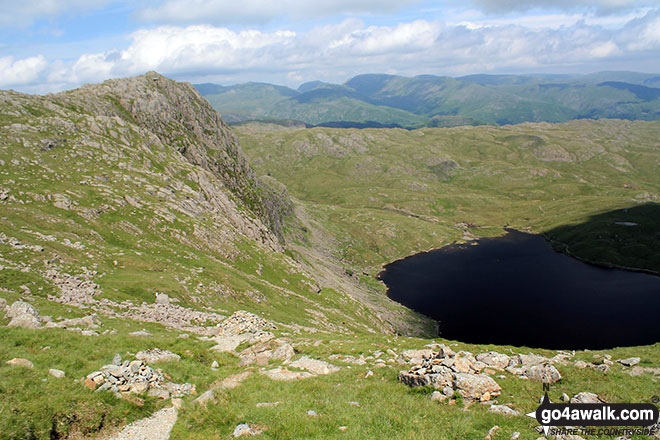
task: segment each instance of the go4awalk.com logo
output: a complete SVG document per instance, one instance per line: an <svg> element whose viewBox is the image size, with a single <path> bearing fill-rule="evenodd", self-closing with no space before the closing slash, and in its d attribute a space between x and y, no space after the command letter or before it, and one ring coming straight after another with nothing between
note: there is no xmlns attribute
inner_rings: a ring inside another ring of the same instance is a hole
<svg viewBox="0 0 660 440"><path fill-rule="evenodd" d="M526 414L530 417L536 419L543 428L545 435L582 435L609 436L632 435L653 435L660 430L656 425L659 421L659 412L657 407L651 403L552 403L546 391L539 407L533 412Z"/></svg>

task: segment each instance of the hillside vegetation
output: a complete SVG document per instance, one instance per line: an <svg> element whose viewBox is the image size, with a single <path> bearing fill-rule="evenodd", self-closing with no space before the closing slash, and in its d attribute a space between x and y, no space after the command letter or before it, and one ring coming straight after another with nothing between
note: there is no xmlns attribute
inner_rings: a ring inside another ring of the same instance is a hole
<svg viewBox="0 0 660 440"><path fill-rule="evenodd" d="M393 75L373 74L359 75L340 85L331 84L315 81L301 85L297 90L263 83L250 83L224 87L211 84L203 84L195 86L230 123L258 119L298 120L311 125L351 127L361 124L374 127L385 125L412 128L424 126L439 127L489 124L493 125L516 124L524 122L563 122L575 119L618 118L632 120L660 120L660 76L627 72L602 72L594 75L572 76L472 75L457 78L422 75L411 78Z"/></svg>

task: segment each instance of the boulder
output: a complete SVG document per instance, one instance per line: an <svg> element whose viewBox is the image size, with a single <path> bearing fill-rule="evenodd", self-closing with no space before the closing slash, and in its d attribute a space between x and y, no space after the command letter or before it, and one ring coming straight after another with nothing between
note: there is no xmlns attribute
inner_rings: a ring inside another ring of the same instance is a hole
<svg viewBox="0 0 660 440"><path fill-rule="evenodd" d="M617 362L625 366L630 366L628 367L634 366L640 363L641 359L638 357L629 357L631 358L621 359L617 360Z"/></svg>
<svg viewBox="0 0 660 440"><path fill-rule="evenodd" d="M520 412L513 409L507 406L503 405L491 405L488 411L497 414L508 416L519 416Z"/></svg>
<svg viewBox="0 0 660 440"><path fill-rule="evenodd" d="M529 367L545 363L549 360L541 355L531 354L520 354L511 358L511 366L518 366Z"/></svg>
<svg viewBox="0 0 660 440"><path fill-rule="evenodd" d="M244 335L236 335L221 337L217 337L213 339L218 343L209 349L212 351L217 352L231 352L235 350L243 341L249 339L249 335L242 334Z"/></svg>
<svg viewBox="0 0 660 440"><path fill-rule="evenodd" d="M137 331L129 333L129 336L136 337L151 337L152 335L152 334L144 330L139 330L141 331Z"/></svg>
<svg viewBox="0 0 660 440"><path fill-rule="evenodd" d="M6 313L8 318L14 318L26 314L32 315L38 319L39 317L39 313L37 309L32 305L22 301L16 301L7 309Z"/></svg>
<svg viewBox="0 0 660 440"><path fill-rule="evenodd" d="M170 299L168 295L164 293L156 293L156 304L163 305L169 305L170 303Z"/></svg>
<svg viewBox="0 0 660 440"><path fill-rule="evenodd" d="M456 373L454 381L454 388L465 398L475 400L487 400L491 397L497 396L501 394L501 388L493 379L486 375L482 374ZM483 397L489 397L486 399Z"/></svg>
<svg viewBox="0 0 660 440"><path fill-rule="evenodd" d="M289 343L285 343L281 345L272 353L271 358L273 360L287 361L291 359L295 354L295 350Z"/></svg>
<svg viewBox="0 0 660 440"><path fill-rule="evenodd" d="M7 302L4 298L0 298L0 312L2 312L6 310L7 306Z"/></svg>
<svg viewBox="0 0 660 440"><path fill-rule="evenodd" d="M327 362L303 356L303 357L289 364L290 367L306 370L313 374L318 375L324 375L333 373L339 371L339 367L333 365Z"/></svg>
<svg viewBox="0 0 660 440"><path fill-rule="evenodd" d="M19 366L32 369L34 366L32 362L26 359L22 358L14 358L6 362L7 365L14 366Z"/></svg>
<svg viewBox="0 0 660 440"><path fill-rule="evenodd" d="M490 351L492 352L478 354L476 357L476 361L482 362L487 365L487 366L496 370L502 371L511 363L511 359L508 355L502 354L494 351Z"/></svg>
<svg viewBox="0 0 660 440"><path fill-rule="evenodd" d="M552 384L560 381L562 377L558 370L552 365L546 364L541 365L535 365L530 367L525 371L524 376L532 380L548 384Z"/></svg>
<svg viewBox="0 0 660 440"><path fill-rule="evenodd" d="M434 353L432 349L421 349L419 350L406 350L402 352L400 356L405 360L413 364L421 364L425 359L429 359Z"/></svg>
<svg viewBox="0 0 660 440"><path fill-rule="evenodd" d="M587 392L581 392L576 395L570 399L570 403L604 403L604 401L599 398L595 393Z"/></svg>
<svg viewBox="0 0 660 440"><path fill-rule="evenodd" d="M18 327L32 329L39 329L43 327L38 317L34 315L26 313L23 314L13 317L9 323L8 322L8 327Z"/></svg>
<svg viewBox="0 0 660 440"><path fill-rule="evenodd" d="M241 424L237 425L233 433L233 437L251 436L260 435L261 431L257 429L252 427L248 424Z"/></svg>
<svg viewBox="0 0 660 440"><path fill-rule="evenodd" d="M291 371L285 368L278 367L274 369L268 370L264 372L265 375L274 380L283 381L287 381L305 379L310 377L314 377L314 374L307 372L297 372Z"/></svg>
<svg viewBox="0 0 660 440"><path fill-rule="evenodd" d="M193 403L198 404L205 406L210 402L214 401L215 397L214 390L210 389L203 393L197 398L193 401Z"/></svg>
<svg viewBox="0 0 660 440"><path fill-rule="evenodd" d="M57 378L64 378L65 376L65 372L61 370L55 369L49 369L49 374L54 377Z"/></svg>

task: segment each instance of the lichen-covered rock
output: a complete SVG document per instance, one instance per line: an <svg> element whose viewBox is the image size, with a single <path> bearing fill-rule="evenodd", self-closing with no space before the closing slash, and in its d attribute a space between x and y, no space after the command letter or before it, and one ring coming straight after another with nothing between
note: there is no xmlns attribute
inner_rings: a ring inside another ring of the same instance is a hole
<svg viewBox="0 0 660 440"><path fill-rule="evenodd" d="M465 398L475 400L490 400L490 398L501 394L501 387L491 378L484 374L455 373L454 388Z"/></svg>
<svg viewBox="0 0 660 440"><path fill-rule="evenodd" d="M6 310L7 317L12 318L27 314L39 318L39 312L35 307L28 303L21 301L16 301Z"/></svg>
<svg viewBox="0 0 660 440"><path fill-rule="evenodd" d="M42 328L42 324L38 317L28 313L24 313L13 318L11 320L8 324L8 327L19 327L31 329L38 329Z"/></svg>
<svg viewBox="0 0 660 440"><path fill-rule="evenodd" d="M558 382L562 377L557 368L552 365L545 364L543 365L535 365L530 367L525 371L524 375L530 379L535 381L544 383L551 384Z"/></svg>
<svg viewBox="0 0 660 440"><path fill-rule="evenodd" d="M511 360L510 356L496 352L492 351L487 353L481 353L476 355L477 360L496 370L502 371L510 364Z"/></svg>

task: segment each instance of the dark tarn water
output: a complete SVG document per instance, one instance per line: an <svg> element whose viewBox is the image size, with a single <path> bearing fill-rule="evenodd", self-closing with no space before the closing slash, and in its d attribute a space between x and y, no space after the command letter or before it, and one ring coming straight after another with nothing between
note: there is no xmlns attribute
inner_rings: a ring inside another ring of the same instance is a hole
<svg viewBox="0 0 660 440"><path fill-rule="evenodd" d="M508 345L558 349L595 349L652 344L660 341L660 277L646 274L593 266L553 251L543 237L509 230L504 237L480 239L477 245L457 244L406 258L387 265L379 277L387 285L390 298L439 322L440 335L444 338L471 343Z"/></svg>

